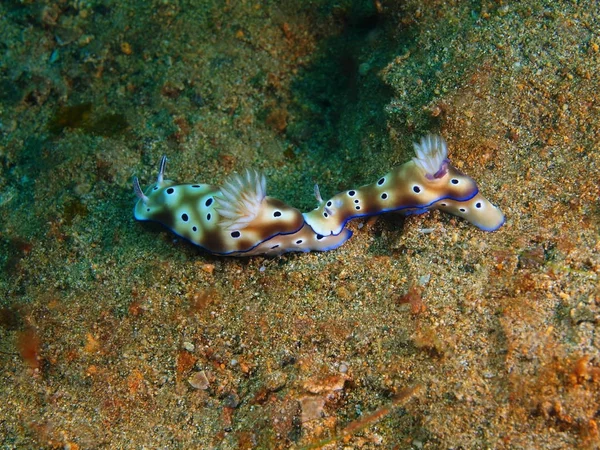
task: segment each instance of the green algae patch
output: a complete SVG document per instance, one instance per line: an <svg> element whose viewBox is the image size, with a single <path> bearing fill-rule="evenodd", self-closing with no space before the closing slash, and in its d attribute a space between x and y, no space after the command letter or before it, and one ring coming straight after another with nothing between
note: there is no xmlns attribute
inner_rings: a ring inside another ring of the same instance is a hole
<svg viewBox="0 0 600 450"><path fill-rule="evenodd" d="M90 102L80 104L61 107L54 116L53 116L48 125L48 131L53 134L58 135L66 129L78 129L85 128L90 126L92 107L92 103Z"/></svg>
<svg viewBox="0 0 600 450"><path fill-rule="evenodd" d="M51 119L48 125L48 131L52 134L57 135L68 129L73 130L79 129L88 134L97 135L107 137L115 136L129 128L129 123L125 115L120 113L109 113L95 117L91 101L75 105L61 107Z"/></svg>

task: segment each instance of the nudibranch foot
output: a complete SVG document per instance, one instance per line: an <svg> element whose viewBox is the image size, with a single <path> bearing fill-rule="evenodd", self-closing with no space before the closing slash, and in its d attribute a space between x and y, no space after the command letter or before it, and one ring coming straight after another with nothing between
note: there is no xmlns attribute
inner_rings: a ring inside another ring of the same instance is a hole
<svg viewBox="0 0 600 450"><path fill-rule="evenodd" d="M329 251L337 248L346 242L352 236L352 232L347 229L342 230L338 235L324 236L316 234L306 223L298 232L292 234L278 235L261 243L253 249L245 253L240 253L232 256L252 256L256 255L277 256L289 252Z"/></svg>

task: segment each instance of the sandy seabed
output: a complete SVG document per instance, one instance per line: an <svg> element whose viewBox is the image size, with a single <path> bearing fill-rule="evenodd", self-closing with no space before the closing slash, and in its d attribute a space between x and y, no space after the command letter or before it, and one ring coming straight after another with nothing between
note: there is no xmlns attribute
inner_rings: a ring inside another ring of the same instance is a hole
<svg viewBox="0 0 600 450"><path fill-rule="evenodd" d="M215 1L29 2L0 2L0 368L0 441L2 448L278 448L546 449L599 447L600 394L599 275L600 267L600 13L595 2L338 1L284 2ZM437 212L404 218L393 214L350 223L355 236L337 251L242 259L210 257L162 228L133 221L132 175L152 183L161 154L169 156L168 176L183 182L219 183L230 173L252 167L267 173L270 194L306 211L315 206L311 188L316 181L326 195L369 182L412 157L411 142L432 130L447 137L452 163L478 181L481 191L504 211L508 221L497 233L482 232L462 220Z"/></svg>

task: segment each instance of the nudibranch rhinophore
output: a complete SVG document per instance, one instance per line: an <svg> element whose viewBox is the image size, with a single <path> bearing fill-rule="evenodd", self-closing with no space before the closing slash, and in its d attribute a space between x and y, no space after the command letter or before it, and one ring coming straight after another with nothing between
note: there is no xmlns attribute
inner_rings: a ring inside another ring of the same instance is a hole
<svg viewBox="0 0 600 450"><path fill-rule="evenodd" d="M144 193L136 176L133 181L134 191L138 199L134 209L134 217L141 221L155 221L164 225L180 236L216 255L247 256L262 254L275 255L291 251L331 250L343 244L351 235L350 230L342 230L334 236L319 235L306 225L301 212L279 200L266 195L266 178L255 171L247 170L244 176L233 173L220 187L206 184L180 184L164 179L166 159L163 155L160 164L157 181L148 187Z"/></svg>
<svg viewBox="0 0 600 450"><path fill-rule="evenodd" d="M315 192L319 204L315 210L304 214L305 221L315 233L325 236L336 235L342 232L347 222L354 218L379 214L387 212L400 212L406 214L420 214L434 209L438 209L463 218L483 230L494 231L504 223L504 217L500 210L481 195L475 181L451 165L447 157L447 145L444 139L435 135L429 135L421 139L420 144L414 143L416 156L410 161L393 170L374 183L340 193L326 201L322 200L316 185Z"/></svg>

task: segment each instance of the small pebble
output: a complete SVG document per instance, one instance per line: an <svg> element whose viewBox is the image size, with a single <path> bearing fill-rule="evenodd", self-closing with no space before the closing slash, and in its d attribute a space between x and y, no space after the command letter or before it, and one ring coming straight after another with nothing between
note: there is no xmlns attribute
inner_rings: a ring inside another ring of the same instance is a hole
<svg viewBox="0 0 600 450"><path fill-rule="evenodd" d="M365 63L360 64L359 69L359 73L362 77L363 76L367 75L371 67L370 64L365 62Z"/></svg>
<svg viewBox="0 0 600 450"><path fill-rule="evenodd" d="M431 274L429 273L427 274L425 274L420 277L418 283L421 286L425 286L429 282L431 278Z"/></svg>
<svg viewBox="0 0 600 450"><path fill-rule="evenodd" d="M127 42L122 42L120 46L121 52L125 54L126 55L131 55L133 52L132 46Z"/></svg>
<svg viewBox="0 0 600 450"><path fill-rule="evenodd" d="M50 56L49 61L50 64L55 63L59 58L59 51L58 49L54 49Z"/></svg>
<svg viewBox="0 0 600 450"><path fill-rule="evenodd" d="M230 392L232 393L227 394L223 400L223 406L229 408L237 408L240 402L239 396L234 392Z"/></svg>
<svg viewBox="0 0 600 450"><path fill-rule="evenodd" d="M301 422L304 423L323 417L324 413L323 408L324 410L325 400L322 396L315 397L313 396L307 396L300 399L301 413Z"/></svg>
<svg viewBox="0 0 600 450"><path fill-rule="evenodd" d="M194 344L186 341L186 342L183 343L183 348L187 351L191 353L192 352L194 352L195 348Z"/></svg>
<svg viewBox="0 0 600 450"><path fill-rule="evenodd" d="M204 371L194 373L188 380L188 383L195 389L201 390L205 390L209 387L209 382L207 377Z"/></svg>
<svg viewBox="0 0 600 450"><path fill-rule="evenodd" d="M213 264L203 264L201 267L201 269L205 272L209 274L213 274L215 267L215 265Z"/></svg>
<svg viewBox="0 0 600 450"><path fill-rule="evenodd" d="M287 381L287 376L285 372L277 370L269 374L266 381L266 388L271 392L275 392L281 389L286 385Z"/></svg>
<svg viewBox="0 0 600 450"><path fill-rule="evenodd" d="M347 377L340 375L332 375L322 378L315 378L307 380L302 384L305 390L311 393L316 394L327 392L339 391L344 389L344 385Z"/></svg>

